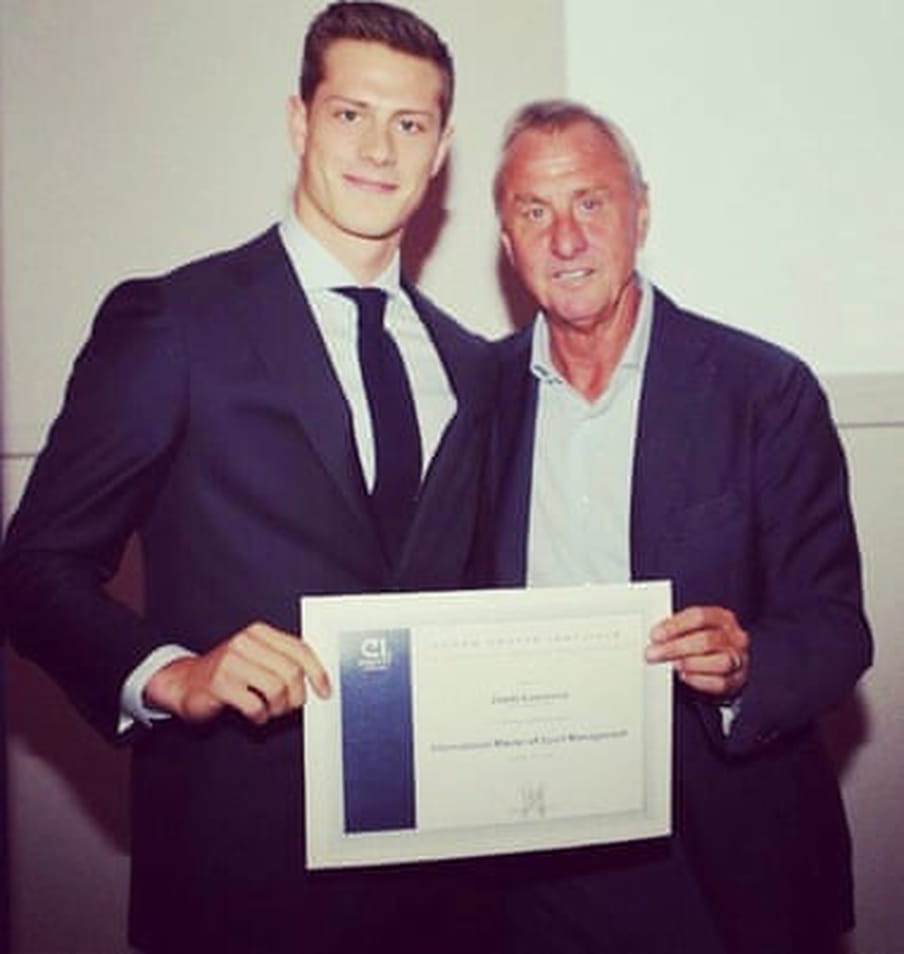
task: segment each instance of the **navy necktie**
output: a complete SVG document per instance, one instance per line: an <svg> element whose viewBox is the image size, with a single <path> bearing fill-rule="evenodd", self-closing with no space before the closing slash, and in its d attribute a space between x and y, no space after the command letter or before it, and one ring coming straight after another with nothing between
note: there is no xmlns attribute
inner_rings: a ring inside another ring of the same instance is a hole
<svg viewBox="0 0 904 954"><path fill-rule="evenodd" d="M410 385L398 347L384 327L384 315L387 296L382 289L367 287L342 287L334 290L355 301L358 311L358 355L371 417L375 455L375 476L371 497L372 507L387 555L394 562L403 545L413 513L420 482L422 461L420 435Z"/></svg>

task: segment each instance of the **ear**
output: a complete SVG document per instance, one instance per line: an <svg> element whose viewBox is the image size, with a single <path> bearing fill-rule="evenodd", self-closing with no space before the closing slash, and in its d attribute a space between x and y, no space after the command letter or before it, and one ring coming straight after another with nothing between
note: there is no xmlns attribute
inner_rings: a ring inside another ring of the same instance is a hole
<svg viewBox="0 0 904 954"><path fill-rule="evenodd" d="M507 232L503 230L500 234L500 241L510 264L514 267L515 263L513 246L510 238Z"/></svg>
<svg viewBox="0 0 904 954"><path fill-rule="evenodd" d="M447 158L453 137L454 132L454 128L451 123L447 123L441 134L431 170L431 178L435 176L439 172Z"/></svg>
<svg viewBox="0 0 904 954"><path fill-rule="evenodd" d="M300 157L304 155L307 132L307 107L297 94L290 97L287 104L287 119L290 142L295 153Z"/></svg>
<svg viewBox="0 0 904 954"><path fill-rule="evenodd" d="M644 245L648 233L650 222L650 216L649 193L648 187L644 184L637 211L637 242L638 248Z"/></svg>

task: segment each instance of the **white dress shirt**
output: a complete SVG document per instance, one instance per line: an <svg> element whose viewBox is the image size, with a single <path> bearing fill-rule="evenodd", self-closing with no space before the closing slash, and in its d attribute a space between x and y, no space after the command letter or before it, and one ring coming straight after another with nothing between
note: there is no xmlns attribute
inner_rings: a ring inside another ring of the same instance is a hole
<svg viewBox="0 0 904 954"><path fill-rule="evenodd" d="M357 351L357 310L353 301L331 289L359 284L342 264L331 255L301 224L294 214L289 214L279 226L280 236L310 305L351 412L360 461L368 487L372 489L374 478L374 446L370 416ZM384 326L398 346L409 377L421 438L424 473L457 406L444 366L429 334L400 282L400 260L397 252L386 270L368 285L388 292Z"/></svg>

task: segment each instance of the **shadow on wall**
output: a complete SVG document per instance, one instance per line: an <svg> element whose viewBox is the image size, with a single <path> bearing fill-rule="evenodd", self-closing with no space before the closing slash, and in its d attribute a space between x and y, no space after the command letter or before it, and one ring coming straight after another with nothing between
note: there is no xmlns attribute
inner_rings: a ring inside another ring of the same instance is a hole
<svg viewBox="0 0 904 954"><path fill-rule="evenodd" d="M4 641L0 636L0 954L6 954L9 948L9 899L8 895L9 875L8 842L7 773L7 750L6 709L7 705L6 682L6 651Z"/></svg>
<svg viewBox="0 0 904 954"><path fill-rule="evenodd" d="M852 764L858 750L871 740L871 725L868 708L864 700L862 688L858 688L850 697L837 708L820 719L820 730L823 741L838 778L841 783ZM838 954L855 954L854 932L842 941Z"/></svg>
<svg viewBox="0 0 904 954"><path fill-rule="evenodd" d="M447 217L446 198L449 190L451 158L444 165L430 183L421 205L407 225L402 244L402 257L404 264L404 274L411 283L417 285L425 263L434 248Z"/></svg>
<svg viewBox="0 0 904 954"><path fill-rule="evenodd" d="M498 283L502 293L510 326L514 331L518 331L530 324L537 310L538 305L535 299L525 288L516 274L500 244L497 251L496 274Z"/></svg>
<svg viewBox="0 0 904 954"><path fill-rule="evenodd" d="M61 778L81 809L117 852L128 854L130 845L129 804L129 748L112 746L85 722L56 686L35 665L16 659L15 664L16 679L8 685L8 730L10 735ZM141 562L137 541L133 539L128 547L119 571L108 587L112 595L136 609L142 605Z"/></svg>
<svg viewBox="0 0 904 954"><path fill-rule="evenodd" d="M425 263L434 249L448 216L446 204L452 173L452 160L450 159L431 182L421 205L407 226L402 245L402 254L405 276L414 284L418 284ZM501 290L509 325L512 330L519 330L531 322L536 310L536 302L519 281L500 246L497 256L496 267L497 280Z"/></svg>
<svg viewBox="0 0 904 954"><path fill-rule="evenodd" d="M81 717L56 686L35 666L20 659L10 660L10 671L14 676L8 688L8 735L62 781L79 809L117 853L127 854L129 850L128 794L129 772L127 751L110 747ZM29 798L40 793L23 793Z"/></svg>

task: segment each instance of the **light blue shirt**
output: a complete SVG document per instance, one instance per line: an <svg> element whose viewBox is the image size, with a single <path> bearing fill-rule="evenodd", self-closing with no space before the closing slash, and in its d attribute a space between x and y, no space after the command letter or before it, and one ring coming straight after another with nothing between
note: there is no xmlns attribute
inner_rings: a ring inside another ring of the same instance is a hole
<svg viewBox="0 0 904 954"><path fill-rule="evenodd" d="M630 578L630 510L635 440L640 396L652 322L652 287L641 278L641 294L634 330L605 390L597 399L590 402L563 378L551 361L548 326L542 313L535 320L530 371L537 378L538 396L528 540L527 585L571 585L589 582L627 582Z"/></svg>
<svg viewBox="0 0 904 954"><path fill-rule="evenodd" d="M548 328L542 313L535 319L530 370L539 381L528 540L527 581L530 586L572 585L591 582L627 582L631 579L630 516L636 432L644 372L652 326L653 296L651 283L641 277L641 296L635 326L624 352L604 392L595 401L588 401L561 377L551 361ZM724 734L728 735L741 704L740 698L719 706Z"/></svg>

